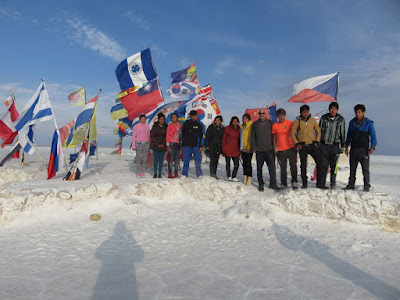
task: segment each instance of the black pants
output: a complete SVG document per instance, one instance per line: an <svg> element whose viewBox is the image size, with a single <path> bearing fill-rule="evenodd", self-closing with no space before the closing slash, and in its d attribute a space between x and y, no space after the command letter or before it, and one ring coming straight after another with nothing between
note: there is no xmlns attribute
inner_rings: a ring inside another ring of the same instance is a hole
<svg viewBox="0 0 400 300"><path fill-rule="evenodd" d="M339 159L340 153L340 149L339 144L327 145L329 144L321 144L320 148L321 150L322 155L323 154L327 161L324 172L327 173L327 170L330 165L330 181L331 185L335 185L336 184L337 164Z"/></svg>
<svg viewBox="0 0 400 300"><path fill-rule="evenodd" d="M209 152L210 158L210 166L209 164L210 171L210 175L216 175L217 168L220 154L210 153Z"/></svg>
<svg viewBox="0 0 400 300"><path fill-rule="evenodd" d="M250 153L244 152L242 151L241 153L243 165L243 172L244 176L248 176L252 177L252 158L253 154L251 151Z"/></svg>
<svg viewBox="0 0 400 300"><path fill-rule="evenodd" d="M290 169L291 173L291 182L297 182L297 167L296 163L297 157L297 152L295 148L291 148L283 151L278 151L277 156L281 171L281 185L283 185L287 186L287 160L289 160Z"/></svg>
<svg viewBox="0 0 400 300"><path fill-rule="evenodd" d="M236 178L239 167L239 157L225 157L226 163L226 169L227 177L230 178L228 177ZM230 164L231 158L234 164L234 167L232 173L232 177L231 175Z"/></svg>
<svg viewBox="0 0 400 300"><path fill-rule="evenodd" d="M276 170L274 153L272 149L268 151L257 151L256 153L257 169L257 176L259 184L260 185L264 185L262 170L263 164L264 166L264 162L266 162L268 167L270 178L270 185L276 185Z"/></svg>
<svg viewBox="0 0 400 300"><path fill-rule="evenodd" d="M350 153L350 172L349 183L350 187L355 185L356 177L356 170L359 162L361 165L364 178L364 187L370 187L369 161L369 158L368 149L360 148L351 148Z"/></svg>
<svg viewBox="0 0 400 300"><path fill-rule="evenodd" d="M313 144L308 145L302 145L302 149L299 150L299 154L301 163L301 173L302 181L303 185L307 183L307 157L310 153L317 165L317 186L325 185L326 181L326 166L327 162L325 158L320 151L319 147L318 147Z"/></svg>

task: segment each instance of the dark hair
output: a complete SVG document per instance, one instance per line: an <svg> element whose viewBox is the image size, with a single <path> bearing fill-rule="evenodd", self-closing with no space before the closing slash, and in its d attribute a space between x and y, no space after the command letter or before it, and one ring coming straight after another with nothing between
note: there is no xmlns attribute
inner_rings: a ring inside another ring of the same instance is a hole
<svg viewBox="0 0 400 300"><path fill-rule="evenodd" d="M143 115L140 115L139 120L143 117L146 119L146 115L145 114L141 114Z"/></svg>
<svg viewBox="0 0 400 300"><path fill-rule="evenodd" d="M233 116L231 119L230 124L231 126L233 122L235 119L239 122L237 123L240 123L239 118L236 116Z"/></svg>
<svg viewBox="0 0 400 300"><path fill-rule="evenodd" d="M173 115L174 116L175 115L179 120L179 115L176 113L172 113L171 115L171 119Z"/></svg>
<svg viewBox="0 0 400 300"><path fill-rule="evenodd" d="M158 113L158 116L157 114L158 119L163 118L165 119L165 115L162 113Z"/></svg>
<svg viewBox="0 0 400 300"><path fill-rule="evenodd" d="M276 112L276 116L282 115L286 115L286 111L282 108L279 108Z"/></svg>
<svg viewBox="0 0 400 300"><path fill-rule="evenodd" d="M305 104L306 105L302 105L300 108L300 113L302 113L304 111L309 111L310 109L310 107L309 106Z"/></svg>
<svg viewBox="0 0 400 300"><path fill-rule="evenodd" d="M189 114L190 116L194 116L198 115L196 110L191 110Z"/></svg>
<svg viewBox="0 0 400 300"><path fill-rule="evenodd" d="M220 119L221 122L223 122L223 119L221 115L219 115L215 117L214 120L215 122L216 119Z"/></svg>
<svg viewBox="0 0 400 300"><path fill-rule="evenodd" d="M251 120L251 118L249 114L245 113L242 117L242 118L245 117L249 120Z"/></svg>
<svg viewBox="0 0 400 300"><path fill-rule="evenodd" d="M339 104L336 102L331 102L329 106L329 111L332 107L336 107L337 110L339 110Z"/></svg>
<svg viewBox="0 0 400 300"><path fill-rule="evenodd" d="M361 110L363 112L367 111L366 110L366 109L365 105L361 104L357 104L354 108L355 113L357 110Z"/></svg>

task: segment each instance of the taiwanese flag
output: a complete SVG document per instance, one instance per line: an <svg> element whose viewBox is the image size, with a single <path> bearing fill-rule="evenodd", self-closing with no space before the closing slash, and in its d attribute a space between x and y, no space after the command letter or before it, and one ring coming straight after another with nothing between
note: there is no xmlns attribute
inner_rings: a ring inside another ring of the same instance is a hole
<svg viewBox="0 0 400 300"><path fill-rule="evenodd" d="M292 97L287 101L290 102L300 103L319 102L326 101L331 102L337 100L339 80L339 72L331 74L319 76L310 78L303 81L299 83L294 85L293 97Z"/></svg>
<svg viewBox="0 0 400 300"><path fill-rule="evenodd" d="M124 96L119 96L122 104L127 111L129 120L133 121L132 120L139 117L140 115L148 113L156 108L157 108L158 104L164 101L161 92L159 85L158 78L156 78L143 87L136 91L127 89L119 94Z"/></svg>
<svg viewBox="0 0 400 300"><path fill-rule="evenodd" d="M48 178L46 179L50 179L55 176L59 169L63 167L64 163L64 155L61 142L60 135L58 129L56 129L54 133L52 143L50 157L48 167Z"/></svg>

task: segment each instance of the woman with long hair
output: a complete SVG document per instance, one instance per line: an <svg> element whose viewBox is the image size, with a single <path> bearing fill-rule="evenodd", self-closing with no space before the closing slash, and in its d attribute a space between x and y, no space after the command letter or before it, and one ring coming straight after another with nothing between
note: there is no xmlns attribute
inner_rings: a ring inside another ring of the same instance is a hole
<svg viewBox="0 0 400 300"><path fill-rule="evenodd" d="M243 169L244 179L243 184L250 186L252 183L252 164L251 164L253 153L250 140L251 138L251 128L253 123L249 114L244 114L242 117L242 125L240 125L241 130L240 133L240 148L243 165Z"/></svg>
<svg viewBox="0 0 400 300"><path fill-rule="evenodd" d="M150 128L148 124L146 124L146 115L141 115L139 119L141 121L133 127L132 140L132 148L136 153L136 163L137 177L142 178L146 177L144 171L146 167L149 150L150 138Z"/></svg>
<svg viewBox="0 0 400 300"><path fill-rule="evenodd" d="M239 167L240 149L240 132L239 121L238 117L235 116L231 118L230 125L225 128L222 139L222 153L225 157L226 161L226 171L228 179L229 180L237 182L239 180L236 178ZM230 167L230 161L233 160L234 166L232 173Z"/></svg>
<svg viewBox="0 0 400 300"><path fill-rule="evenodd" d="M178 114L174 113L171 116L171 123L167 126L166 140L167 150L169 153L168 174L168 178L177 178L178 176L179 162L180 148L180 133L182 124L180 124ZM174 175L172 172L172 168L174 165Z"/></svg>
<svg viewBox="0 0 400 300"><path fill-rule="evenodd" d="M210 172L210 176L218 180L216 173L220 154L222 153L222 138L224 131L224 127L222 124L223 120L222 116L216 116L213 123L207 128L205 142L205 148L207 152L210 156L210 166L209 164Z"/></svg>
<svg viewBox="0 0 400 300"><path fill-rule="evenodd" d="M154 174L153 178L162 178L161 174L162 172L163 162L165 154L166 148L166 138L167 126L165 122L165 115L162 113L158 113L158 121L154 123L153 127L152 127L150 135L151 141L150 147L153 151L154 159ZM158 170L158 175L156 174Z"/></svg>

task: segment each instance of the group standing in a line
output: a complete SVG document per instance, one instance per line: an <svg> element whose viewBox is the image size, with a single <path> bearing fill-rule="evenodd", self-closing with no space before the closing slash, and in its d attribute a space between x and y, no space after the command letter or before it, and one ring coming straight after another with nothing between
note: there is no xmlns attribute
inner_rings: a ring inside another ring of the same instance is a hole
<svg viewBox="0 0 400 300"><path fill-rule="evenodd" d="M254 152L256 157L258 187L259 191L264 191L263 166L265 161L268 168L270 189L279 190L288 186L287 175L287 162L289 161L292 188L297 190L297 153L299 153L300 161L301 188L308 188L307 163L308 155L312 156L316 164L317 189L329 189L326 185L326 176L330 167L330 188L335 190L338 160L341 153L348 155L350 145L350 175L348 184L344 189L354 189L357 165L360 161L364 178L364 191L369 191L370 187L369 164L369 155L374 152L377 141L373 121L365 117L365 105L359 104L354 107L355 118L350 121L346 138L345 133L345 119L338 113L339 105L336 101L329 104L329 112L321 117L319 123L310 114L310 109L308 105L301 105L300 114L294 122L286 119L286 111L281 108L277 110L276 115L278 120L275 124L267 118L267 110L263 108L259 110L259 117L257 121L253 122L248 114L242 115L242 125L238 117L232 117L228 126L224 127L222 115L215 117L214 122L205 130L205 126L198 118L197 112L193 109L189 114L191 118L180 125L177 114L171 114L171 123L167 125L163 113L158 114L158 120L151 129L146 123L146 115L141 115L140 122L133 127L132 147L136 152L137 177L144 177L149 149L152 149L154 156L154 178L161 178L163 163L166 151L169 157L168 170L168 178L177 178L179 169L179 158L182 152L183 160L182 178L188 177L190 161L194 159L196 177L202 178L202 172L201 165L204 146L206 155L210 158L209 166L210 176L218 180L217 171L220 155L225 156L226 166L226 176L229 181L236 181L240 163L242 161L244 184L252 186L252 158ZM280 188L277 184L275 157L280 167ZM230 168L233 161L233 169Z"/></svg>

